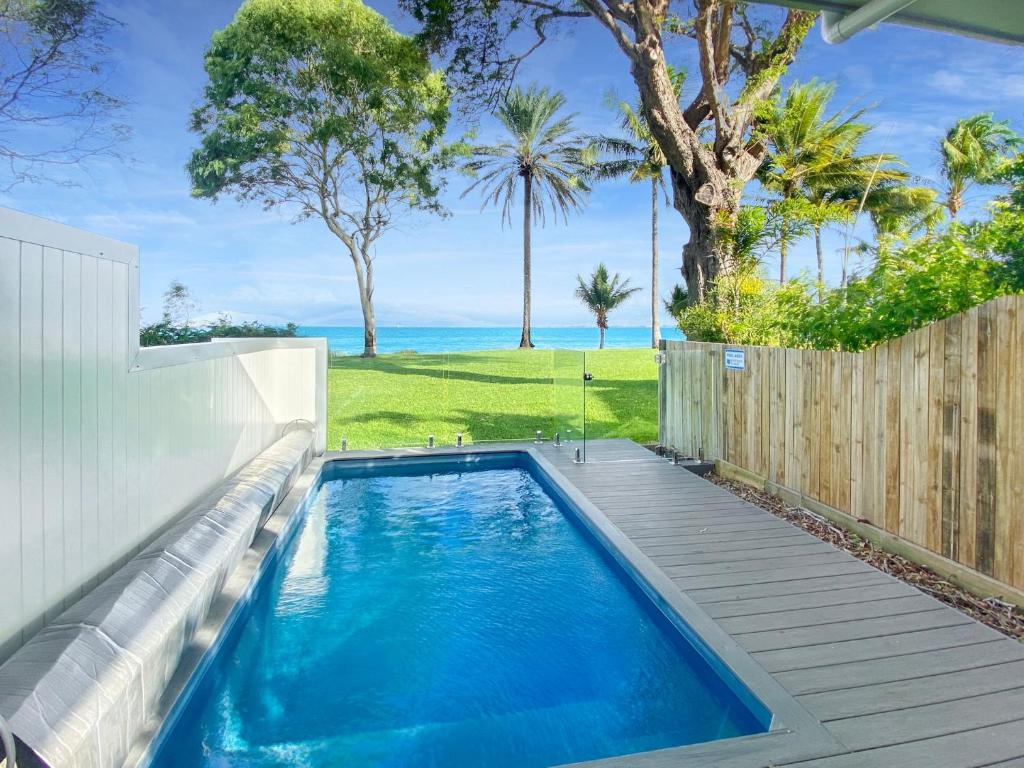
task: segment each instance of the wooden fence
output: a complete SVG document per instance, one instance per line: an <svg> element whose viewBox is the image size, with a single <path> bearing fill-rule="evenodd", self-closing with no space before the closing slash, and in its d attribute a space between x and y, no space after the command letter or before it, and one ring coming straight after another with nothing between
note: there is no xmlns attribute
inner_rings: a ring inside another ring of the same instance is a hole
<svg viewBox="0 0 1024 768"><path fill-rule="evenodd" d="M727 461L771 483L846 513L1018 589L1024 589L1024 296L1003 297L861 353L666 342L660 376L659 407L659 443L688 455Z"/></svg>

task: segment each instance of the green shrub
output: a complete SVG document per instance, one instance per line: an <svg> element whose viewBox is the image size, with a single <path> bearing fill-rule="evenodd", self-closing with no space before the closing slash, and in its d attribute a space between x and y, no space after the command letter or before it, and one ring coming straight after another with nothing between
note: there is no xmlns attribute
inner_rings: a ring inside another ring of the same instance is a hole
<svg viewBox="0 0 1024 768"><path fill-rule="evenodd" d="M199 327L176 325L165 319L160 322L145 326L140 331L140 345L144 347L207 342L214 338L288 337L295 337L297 333L297 324L290 323L283 327L266 325L256 322L247 322L233 325L228 318L223 317L211 325Z"/></svg>
<svg viewBox="0 0 1024 768"><path fill-rule="evenodd" d="M875 264L869 272L850 281L847 287L824 292L819 303L815 303L807 286L796 287L782 294L779 312L783 320L784 334L793 346L857 351L903 335L927 324L966 310L1000 295L1020 291L1020 252L1024 227L1021 216L1007 211L1002 219L997 215L993 221L974 225L953 224L946 232L926 235L904 243L883 242L877 249Z"/></svg>

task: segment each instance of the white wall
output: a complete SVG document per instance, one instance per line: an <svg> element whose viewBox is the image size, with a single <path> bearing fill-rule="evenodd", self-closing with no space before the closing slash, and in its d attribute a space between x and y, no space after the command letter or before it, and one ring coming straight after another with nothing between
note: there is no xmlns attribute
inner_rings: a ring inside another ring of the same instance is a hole
<svg viewBox="0 0 1024 768"><path fill-rule="evenodd" d="M326 433L326 342L321 339L254 339L138 349L138 248L0 207L0 661L123 562L196 499L277 439L291 420L304 419L317 425L318 451L324 450Z"/></svg>

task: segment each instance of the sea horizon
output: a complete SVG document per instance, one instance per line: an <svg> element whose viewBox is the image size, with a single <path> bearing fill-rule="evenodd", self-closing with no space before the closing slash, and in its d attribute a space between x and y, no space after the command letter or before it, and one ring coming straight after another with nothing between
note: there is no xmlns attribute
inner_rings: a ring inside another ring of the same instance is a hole
<svg viewBox="0 0 1024 768"><path fill-rule="evenodd" d="M378 326L377 333L379 353L413 352L426 354L513 349L518 347L521 331L519 326L404 326ZM592 326L540 326L532 328L532 340L537 349L597 349L599 341L599 330ZM298 326L297 335L308 337L326 337L331 352L339 354L361 354L363 350L363 330L361 326ZM606 348L650 348L651 330L649 326L622 326L608 328L605 343ZM662 337L673 340L683 340L683 334L675 327L662 328Z"/></svg>

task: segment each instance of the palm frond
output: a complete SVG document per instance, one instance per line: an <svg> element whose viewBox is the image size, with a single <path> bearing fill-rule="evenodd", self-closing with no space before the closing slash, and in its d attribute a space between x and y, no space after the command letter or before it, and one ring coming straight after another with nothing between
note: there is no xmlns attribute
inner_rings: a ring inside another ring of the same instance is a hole
<svg viewBox="0 0 1024 768"><path fill-rule="evenodd" d="M595 316L599 327L607 329L607 315L631 296L640 291L640 287L631 286L629 279L624 279L617 273L613 276L609 276L606 266L601 262L588 279L577 276L578 286L576 290L576 295Z"/></svg>
<svg viewBox="0 0 1024 768"><path fill-rule="evenodd" d="M589 187L586 181L590 163L587 153L588 142L573 130L574 115L557 116L565 104L565 96L533 85L529 89L514 88L495 112L495 116L508 132L510 140L494 145L475 146L472 150L472 158L463 165L463 171L475 179L463 193L480 192L484 207L493 206L501 208L503 222L509 223L521 184L530 183L533 197L531 216L543 225L549 212L564 220L570 213L583 207Z"/></svg>

